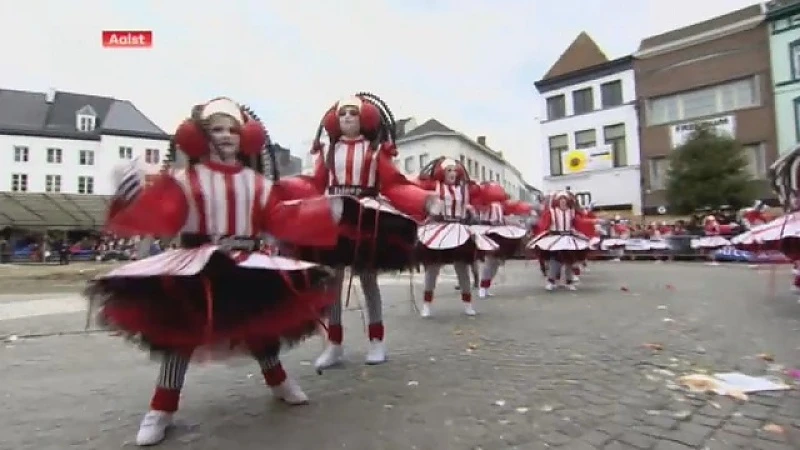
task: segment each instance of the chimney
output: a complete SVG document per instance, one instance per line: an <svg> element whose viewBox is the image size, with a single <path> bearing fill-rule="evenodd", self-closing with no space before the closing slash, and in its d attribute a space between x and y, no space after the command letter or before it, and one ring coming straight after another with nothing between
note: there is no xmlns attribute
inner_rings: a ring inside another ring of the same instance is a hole
<svg viewBox="0 0 800 450"><path fill-rule="evenodd" d="M479 145L486 146L486 136L478 136L477 138L477 142Z"/></svg>
<svg viewBox="0 0 800 450"><path fill-rule="evenodd" d="M46 103L51 104L53 103L55 98L56 90L55 88L49 88L47 92L46 91L46 95L45 99Z"/></svg>

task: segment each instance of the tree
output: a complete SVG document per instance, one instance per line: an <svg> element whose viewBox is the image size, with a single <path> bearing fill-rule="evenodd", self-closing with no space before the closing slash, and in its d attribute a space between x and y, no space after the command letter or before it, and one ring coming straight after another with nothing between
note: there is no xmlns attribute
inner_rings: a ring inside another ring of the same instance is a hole
<svg viewBox="0 0 800 450"><path fill-rule="evenodd" d="M754 200L754 193L750 174L747 170L748 163L742 147L734 139L717 135L707 127L701 127L682 145L674 150L670 156L670 167L667 174L667 199L670 209L679 214L691 213L702 207L716 207L727 205L737 208L743 207Z"/></svg>

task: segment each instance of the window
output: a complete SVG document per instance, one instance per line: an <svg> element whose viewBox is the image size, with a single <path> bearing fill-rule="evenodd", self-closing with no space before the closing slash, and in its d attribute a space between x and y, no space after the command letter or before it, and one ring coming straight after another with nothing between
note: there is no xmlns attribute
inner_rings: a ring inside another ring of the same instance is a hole
<svg viewBox="0 0 800 450"><path fill-rule="evenodd" d="M429 156L426 152L426 154L423 154L419 155L419 161L420 169L424 167L428 164L429 160Z"/></svg>
<svg viewBox="0 0 800 450"><path fill-rule="evenodd" d="M120 146L119 149L119 155L120 159L129 159L127 160L133 159L133 151L131 147L124 146Z"/></svg>
<svg viewBox="0 0 800 450"><path fill-rule="evenodd" d="M791 80L800 80L800 40L796 40L789 44L789 52L791 72Z"/></svg>
<svg viewBox="0 0 800 450"><path fill-rule="evenodd" d="M591 87L579 90L572 92L573 100L573 106L574 114L581 114L590 112L594 110L593 92Z"/></svg>
<svg viewBox="0 0 800 450"><path fill-rule="evenodd" d="M467 164L465 162L465 156L462 154L460 154L459 157L459 159L462 165L463 165Z"/></svg>
<svg viewBox="0 0 800 450"><path fill-rule="evenodd" d="M413 172L414 168L414 158L412 157L406 157L404 161L404 169L406 173L410 173Z"/></svg>
<svg viewBox="0 0 800 450"><path fill-rule="evenodd" d="M566 104L565 97L563 94L547 98L546 102L547 106L547 116L548 120L553 120L565 117L566 115Z"/></svg>
<svg viewBox="0 0 800 450"><path fill-rule="evenodd" d="M28 192L28 174L12 174L12 183L11 190L14 192Z"/></svg>
<svg viewBox="0 0 800 450"><path fill-rule="evenodd" d="M692 91L651 99L648 103L647 120L650 126L698 118L756 106L760 104L759 78L756 76L725 83Z"/></svg>
<svg viewBox="0 0 800 450"><path fill-rule="evenodd" d="M94 151L88 150L81 150L79 153L79 164L82 165L94 165Z"/></svg>
<svg viewBox="0 0 800 450"><path fill-rule="evenodd" d="M29 148L26 146L14 146L14 162L29 162Z"/></svg>
<svg viewBox="0 0 800 450"><path fill-rule="evenodd" d="M46 175L45 191L51 193L57 193L61 192L61 175Z"/></svg>
<svg viewBox="0 0 800 450"><path fill-rule="evenodd" d="M483 166L481 168L481 181L486 181L486 168L487 167Z"/></svg>
<svg viewBox="0 0 800 450"><path fill-rule="evenodd" d="M564 135L552 136L549 139L550 169L551 176L563 175L562 156L569 148L567 135L565 133Z"/></svg>
<svg viewBox="0 0 800 450"><path fill-rule="evenodd" d="M93 177L87 176L78 176L78 194L94 194Z"/></svg>
<svg viewBox="0 0 800 450"><path fill-rule="evenodd" d="M146 149L145 154L145 162L149 164L158 164L160 161L160 151L157 149Z"/></svg>
<svg viewBox="0 0 800 450"><path fill-rule="evenodd" d="M493 169L492 171L490 168L489 173L489 181L495 181Z"/></svg>
<svg viewBox="0 0 800 450"><path fill-rule="evenodd" d="M743 146L743 152L748 162L747 170L754 179L765 179L767 174L766 154L764 142Z"/></svg>
<svg viewBox="0 0 800 450"><path fill-rule="evenodd" d="M86 132L90 132L94 131L96 119L95 116L89 115L83 115L79 114L77 117L77 127L79 131Z"/></svg>
<svg viewBox="0 0 800 450"><path fill-rule="evenodd" d="M596 147L596 129L589 129L575 132L575 148L581 149L586 148L591 148Z"/></svg>
<svg viewBox="0 0 800 450"><path fill-rule="evenodd" d="M654 190L660 190L665 189L668 176L668 172L670 164L668 159L665 157L657 157L649 160L649 168L650 188Z"/></svg>
<svg viewBox="0 0 800 450"><path fill-rule="evenodd" d="M613 163L614 167L622 167L627 165L627 161L625 124L617 124L604 127L603 131L604 137L604 143L612 147L613 157Z"/></svg>
<svg viewBox="0 0 800 450"><path fill-rule="evenodd" d="M798 97L793 100L794 106L794 119L795 125L796 143L800 143L800 97Z"/></svg>
<svg viewBox="0 0 800 450"><path fill-rule="evenodd" d="M620 105L623 103L622 86L621 80L618 80L606 83L601 85L601 100L603 108L607 108Z"/></svg>
<svg viewBox="0 0 800 450"><path fill-rule="evenodd" d="M63 154L62 149L58 148L47 148L47 163L53 163L58 164L62 163L62 158Z"/></svg>

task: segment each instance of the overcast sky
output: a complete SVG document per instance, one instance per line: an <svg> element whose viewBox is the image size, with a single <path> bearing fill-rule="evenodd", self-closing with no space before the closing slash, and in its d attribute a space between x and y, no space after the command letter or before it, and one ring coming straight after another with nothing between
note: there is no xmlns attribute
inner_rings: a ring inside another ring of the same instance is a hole
<svg viewBox="0 0 800 450"><path fill-rule="evenodd" d="M251 105L264 119L274 139L304 158L322 112L338 99L359 90L372 91L385 99L397 117L415 116L419 124L432 117L469 136L486 135L490 146L501 151L535 184L539 182L543 144L536 127L542 104L533 86L581 30L587 31L612 59L633 52L644 37L700 21L755 3L748 0L493 0L260 0L196 1L180 0L82 0L78 1L32 0L2 2L0 9L0 36L4 49L0 88L45 91L50 87L73 92L110 96L129 100L169 133L188 113L191 105L222 94ZM101 46L101 30L153 29L155 45L151 50L105 49Z"/></svg>

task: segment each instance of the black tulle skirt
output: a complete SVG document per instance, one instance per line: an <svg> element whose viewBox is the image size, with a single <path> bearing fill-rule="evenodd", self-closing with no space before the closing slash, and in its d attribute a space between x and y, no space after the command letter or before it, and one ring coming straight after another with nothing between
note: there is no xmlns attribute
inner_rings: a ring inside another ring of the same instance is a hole
<svg viewBox="0 0 800 450"><path fill-rule="evenodd" d="M85 291L97 313L98 322L109 329L116 330L151 350L189 352L195 348L228 345L232 353L241 350L251 352L280 343L293 344L316 332L320 319L337 296L328 286L333 273L324 267L257 253L238 252L231 254L206 246L201 248L173 250L122 266L90 282Z"/></svg>
<svg viewBox="0 0 800 450"><path fill-rule="evenodd" d="M488 237L498 244L499 248L492 255L500 259L511 259L520 254L522 247L523 239L512 239L501 236L495 233L487 233Z"/></svg>
<svg viewBox="0 0 800 450"><path fill-rule="evenodd" d="M358 270L372 270L380 272L397 272L410 269L414 264L414 247L416 242L417 222L395 210L384 201L378 202L370 198L360 199L353 197L344 197L344 205L340 229L340 235L336 246L329 249L304 247L296 247L289 249L289 253L300 259L334 267L348 266Z"/></svg>

